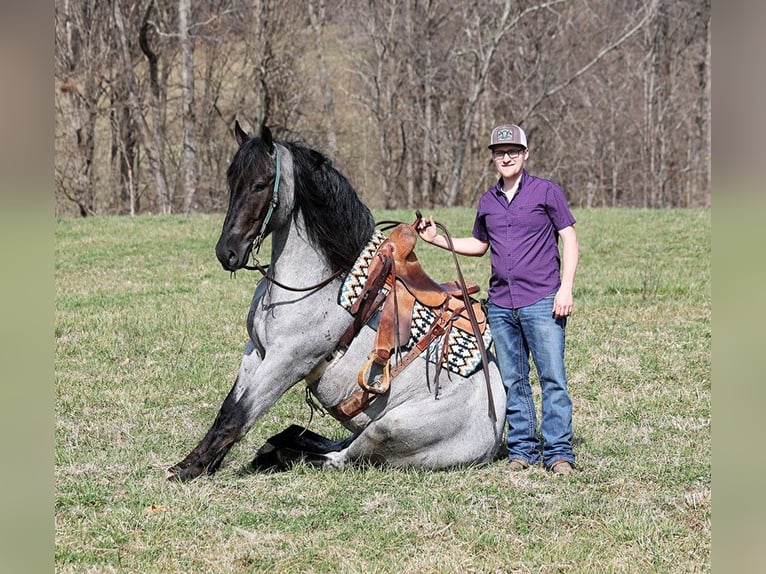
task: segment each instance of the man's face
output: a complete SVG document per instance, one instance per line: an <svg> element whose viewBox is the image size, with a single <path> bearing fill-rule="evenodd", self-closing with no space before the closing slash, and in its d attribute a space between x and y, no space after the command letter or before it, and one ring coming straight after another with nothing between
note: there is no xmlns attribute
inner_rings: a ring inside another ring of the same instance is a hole
<svg viewBox="0 0 766 574"><path fill-rule="evenodd" d="M521 173L524 162L528 156L528 150L522 146L512 145L497 145L492 150L492 156L498 173L504 178L512 178Z"/></svg>

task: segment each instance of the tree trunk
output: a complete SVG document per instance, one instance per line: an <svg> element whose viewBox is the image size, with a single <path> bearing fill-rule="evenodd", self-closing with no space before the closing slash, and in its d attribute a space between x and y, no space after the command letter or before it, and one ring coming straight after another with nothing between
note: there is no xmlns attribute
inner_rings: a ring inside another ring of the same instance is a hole
<svg viewBox="0 0 766 574"><path fill-rule="evenodd" d="M171 209L167 185L164 170L164 161L160 153L160 148L157 144L157 133L151 131L141 108L141 104L138 95L138 90L128 47L128 43L120 4L120 0L114 0L114 15L117 34L117 42L120 52L123 73L127 84L128 102L133 116L139 128L139 132L148 157L156 188L159 208L161 213L170 213Z"/></svg>
<svg viewBox="0 0 766 574"><path fill-rule="evenodd" d="M508 29L508 20L510 16L512 4L511 0L506 0L502 13L493 24L494 29L491 40L478 63L473 83L470 87L470 95L462 119L462 125L453 160L452 171L445 204L449 207L455 206L459 191L464 161L472 130L475 115L479 99L484 91L486 85L487 75L495 53L500 42Z"/></svg>
<svg viewBox="0 0 766 574"><path fill-rule="evenodd" d="M702 176L698 181L698 188L694 191L699 194L702 190L710 190L712 180L711 167L712 163L711 158L712 143L711 124L712 111L711 104L711 0L704 1L707 16L704 23L705 32L704 55L702 66L701 80L700 125L701 136L697 160L703 164ZM710 206L708 201L705 206ZM711 194L707 193L708 199Z"/></svg>
<svg viewBox="0 0 766 574"><path fill-rule="evenodd" d="M316 43L319 87L320 86L323 115L322 119L325 129L327 152L333 158L337 153L337 137L335 125L335 115L333 91L329 79L329 75L324 51L325 47L324 30L326 19L326 9L325 0L310 0L308 4L310 20Z"/></svg>
<svg viewBox="0 0 766 574"><path fill-rule="evenodd" d="M156 9L156 2L151 0L146 10L139 35L139 44L149 64L149 106L152 118L151 124L144 119L142 123L146 126L146 134L152 145L147 147L147 154L150 160L150 166L154 176L157 188L157 201L160 212L164 214L172 213L172 202L170 189L167 184L165 161L165 147L164 116L159 77L159 58L149 45L150 16ZM132 67L129 75L133 77ZM116 7L120 0L115 0ZM144 118L142 111L140 116ZM134 79L132 85L136 84Z"/></svg>
<svg viewBox="0 0 766 574"><path fill-rule="evenodd" d="M84 217L95 214L95 195L94 172L96 123L98 119L98 99L99 95L97 57L93 46L98 44L98 30L94 28L95 10L92 4L71 3L66 0L57 11L57 19L63 24L57 32L57 58L64 66L68 76L59 86L57 101L64 129L68 136L67 149L61 150L72 167L60 176L64 194L77 205L80 215ZM70 79L70 73L79 79Z"/></svg>
<svg viewBox="0 0 766 574"><path fill-rule="evenodd" d="M183 209L184 213L190 213L194 203L198 178L195 131L196 125L194 79L194 53L193 42L189 34L189 21L191 14L191 0L179 0L178 6L179 14L179 38L181 50L181 78L182 100L183 150L183 180L184 192Z"/></svg>
<svg viewBox="0 0 766 574"><path fill-rule="evenodd" d="M118 78L113 78L114 92L112 98L112 118L111 122L112 140L112 150L111 159L114 183L117 188L115 192L119 203L119 214L135 215L138 211L138 199L135 184L136 147L135 134L130 120L131 116L130 111L125 103L124 90L115 86L121 83Z"/></svg>

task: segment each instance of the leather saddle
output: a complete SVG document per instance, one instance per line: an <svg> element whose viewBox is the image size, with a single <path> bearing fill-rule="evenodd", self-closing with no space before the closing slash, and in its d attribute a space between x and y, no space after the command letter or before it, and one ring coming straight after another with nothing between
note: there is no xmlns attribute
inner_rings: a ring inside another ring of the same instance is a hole
<svg viewBox="0 0 766 574"><path fill-rule="evenodd" d="M454 281L446 283L437 283L423 269L414 252L418 234L413 225L399 224L379 247L370 265L367 280L361 293L350 310L356 319L341 340L342 345L347 345L363 325L382 307L373 349L358 375L358 382L363 392L363 404L359 404L362 397L350 397L335 408L336 414L350 416L361 411L371 399L370 395L379 395L387 392L393 379L430 346L435 339L455 328L471 333L480 340L486 328L486 318L480 303L469 296L479 291L479 284ZM413 312L416 301L434 312L435 320L426 333L405 355L400 348L410 342ZM438 376L447 353L447 335L436 361L436 384L438 393Z"/></svg>

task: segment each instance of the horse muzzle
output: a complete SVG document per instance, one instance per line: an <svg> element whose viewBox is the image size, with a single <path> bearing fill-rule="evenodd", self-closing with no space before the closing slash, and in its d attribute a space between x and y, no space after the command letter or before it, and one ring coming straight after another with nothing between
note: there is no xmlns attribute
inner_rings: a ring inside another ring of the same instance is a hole
<svg viewBox="0 0 766 574"><path fill-rule="evenodd" d="M215 250L217 258L225 270L232 272L243 268L248 262L252 247L252 241L235 242L231 241L224 241L222 237L217 244Z"/></svg>

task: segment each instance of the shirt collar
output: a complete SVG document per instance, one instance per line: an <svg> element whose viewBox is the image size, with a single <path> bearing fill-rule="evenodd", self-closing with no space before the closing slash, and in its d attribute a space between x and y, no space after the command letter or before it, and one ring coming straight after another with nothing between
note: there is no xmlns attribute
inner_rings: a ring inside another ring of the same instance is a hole
<svg viewBox="0 0 766 574"><path fill-rule="evenodd" d="M503 190L503 181L502 177L500 177L493 188L494 194L505 197ZM520 178L519 183L516 194L518 194L522 189L528 176L528 175L525 169L523 169Z"/></svg>

